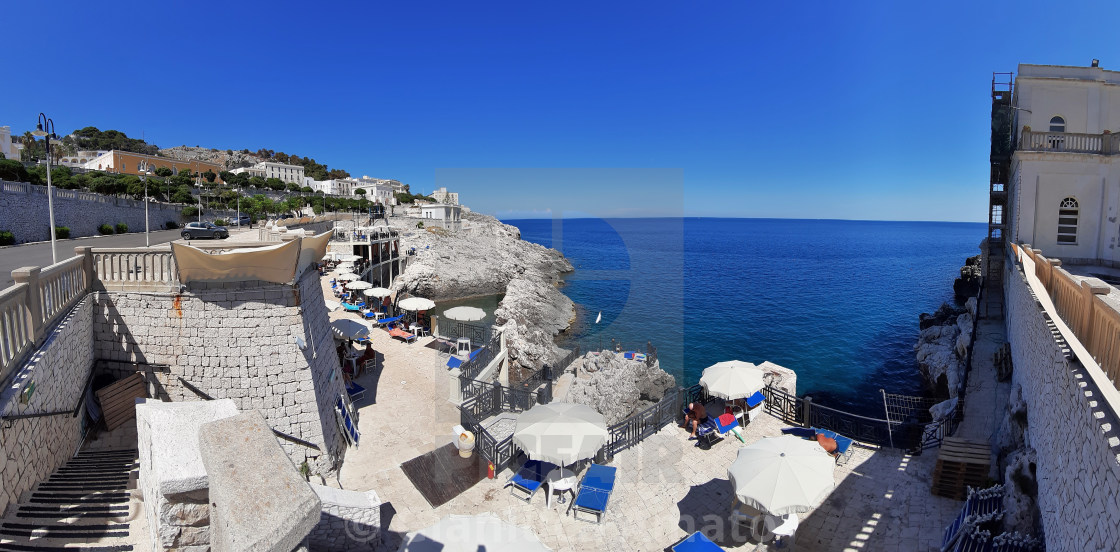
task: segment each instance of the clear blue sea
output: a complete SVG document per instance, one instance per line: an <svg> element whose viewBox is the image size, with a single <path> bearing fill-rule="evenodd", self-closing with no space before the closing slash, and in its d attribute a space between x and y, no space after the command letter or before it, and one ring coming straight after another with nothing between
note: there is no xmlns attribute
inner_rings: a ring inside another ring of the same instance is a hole
<svg viewBox="0 0 1120 552"><path fill-rule="evenodd" d="M523 239L559 249L576 267L562 289L579 307L578 321L567 338L589 347L609 347L612 339L621 341L626 349L643 348L648 340L657 348L662 367L687 386L696 382L705 367L722 360L772 361L798 372L798 392L825 404L881 418L881 388L893 393L922 394L913 348L918 336L918 316L952 300L952 284L966 258L977 254L986 227L979 223L687 218L683 219L629 219L503 220L520 228Z"/></svg>

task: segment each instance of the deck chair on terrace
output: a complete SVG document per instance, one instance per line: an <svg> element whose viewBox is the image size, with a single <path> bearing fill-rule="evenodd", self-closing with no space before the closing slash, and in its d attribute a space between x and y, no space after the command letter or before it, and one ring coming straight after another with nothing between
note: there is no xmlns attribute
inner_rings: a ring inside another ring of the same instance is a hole
<svg viewBox="0 0 1120 552"><path fill-rule="evenodd" d="M854 451L853 446L853 439L839 434L835 432L814 427L812 429L815 434L822 434L836 441L837 445L837 449L832 454L835 458L838 465L846 463L850 458Z"/></svg>
<svg viewBox="0 0 1120 552"><path fill-rule="evenodd" d="M568 509L575 519L579 519L577 514L581 512L596 515L596 523L600 523L605 515L614 486L618 468L591 463L579 484L575 499L571 501Z"/></svg>
<svg viewBox="0 0 1120 552"><path fill-rule="evenodd" d="M413 334L407 332L398 328L394 328L389 331L391 337L399 338L403 340L407 343L409 343L417 340L417 336Z"/></svg>
<svg viewBox="0 0 1120 552"><path fill-rule="evenodd" d="M708 420L697 427L697 445L709 448L723 438L717 420L714 416L708 416Z"/></svg>
<svg viewBox="0 0 1120 552"><path fill-rule="evenodd" d="M557 467L550 463L534 460L527 460L516 473L507 480L506 486L512 487L510 491L511 495L529 503L537 490L542 487L547 475Z"/></svg>

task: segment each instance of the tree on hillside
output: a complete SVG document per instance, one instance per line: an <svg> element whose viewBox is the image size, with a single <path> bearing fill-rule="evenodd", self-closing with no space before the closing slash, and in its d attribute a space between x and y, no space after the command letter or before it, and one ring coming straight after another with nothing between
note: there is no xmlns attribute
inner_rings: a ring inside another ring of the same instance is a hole
<svg viewBox="0 0 1120 552"><path fill-rule="evenodd" d="M327 175L327 179L333 179L348 178L350 177L350 173L344 170L340 169L331 169Z"/></svg>
<svg viewBox="0 0 1120 552"><path fill-rule="evenodd" d="M293 183L288 183L286 187L289 192L299 192L301 188L299 184Z"/></svg>
<svg viewBox="0 0 1120 552"><path fill-rule="evenodd" d="M27 169L18 160L0 160L0 180L20 182L29 182L29 177Z"/></svg>
<svg viewBox="0 0 1120 552"><path fill-rule="evenodd" d="M354 190L354 194L361 196L363 196L367 195L367 190L364 188L358 188Z"/></svg>
<svg viewBox="0 0 1120 552"><path fill-rule="evenodd" d="M214 183L218 175L211 170L208 169L206 172L202 173L202 177L209 183Z"/></svg>
<svg viewBox="0 0 1120 552"><path fill-rule="evenodd" d="M175 174L173 170L167 167L159 167L155 169L154 174L160 177L167 178L172 176Z"/></svg>
<svg viewBox="0 0 1120 552"><path fill-rule="evenodd" d="M314 193L314 190L309 186L305 186L299 189L301 193L309 194Z"/></svg>
<svg viewBox="0 0 1120 552"><path fill-rule="evenodd" d="M188 185L178 185L175 189L170 198L170 201L177 203L195 203L195 198L192 194L192 188Z"/></svg>
<svg viewBox="0 0 1120 552"><path fill-rule="evenodd" d="M273 177L265 180L265 185L270 189L277 191L282 191L285 187L285 183L278 178Z"/></svg>
<svg viewBox="0 0 1120 552"><path fill-rule="evenodd" d="M247 184L257 189L262 189L268 187L268 183L263 177L257 176L253 176L247 180Z"/></svg>

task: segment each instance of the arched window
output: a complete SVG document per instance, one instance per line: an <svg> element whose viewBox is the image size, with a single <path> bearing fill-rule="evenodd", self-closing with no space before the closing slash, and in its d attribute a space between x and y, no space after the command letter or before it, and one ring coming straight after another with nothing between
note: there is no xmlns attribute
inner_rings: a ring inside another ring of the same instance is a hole
<svg viewBox="0 0 1120 552"><path fill-rule="evenodd" d="M1057 238L1057 243L1062 244L1076 244L1076 240L1079 212L1079 205L1076 199L1067 196L1060 204L1059 211Z"/></svg>
<svg viewBox="0 0 1120 552"><path fill-rule="evenodd" d="M1060 116L1054 116L1050 121L1049 132L1065 132L1065 123L1064 119Z"/></svg>

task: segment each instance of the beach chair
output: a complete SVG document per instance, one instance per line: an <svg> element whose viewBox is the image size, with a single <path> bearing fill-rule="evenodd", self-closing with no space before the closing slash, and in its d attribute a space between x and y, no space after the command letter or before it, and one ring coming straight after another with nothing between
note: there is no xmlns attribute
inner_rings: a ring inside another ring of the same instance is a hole
<svg viewBox="0 0 1120 552"><path fill-rule="evenodd" d="M714 416L709 416L706 422L699 424L697 431L697 445L705 448L709 448L717 442L722 439L722 435L719 430L717 420Z"/></svg>
<svg viewBox="0 0 1120 552"><path fill-rule="evenodd" d="M389 331L391 337L395 337L401 339L407 343L418 340L416 336L403 330L396 328L394 328Z"/></svg>
<svg viewBox="0 0 1120 552"><path fill-rule="evenodd" d="M852 439L844 436L832 431L812 427L815 434L822 434L836 441L837 445L837 449L832 454L835 458L838 465L846 463L850 458L854 451Z"/></svg>
<svg viewBox="0 0 1120 552"><path fill-rule="evenodd" d="M581 512L596 515L596 523L600 523L605 515L614 486L618 468L591 463L579 484L575 499L571 501L568 510L575 519L579 519L577 514Z"/></svg>
<svg viewBox="0 0 1120 552"><path fill-rule="evenodd" d="M345 388L351 402L352 403L362 399L366 390L364 387L351 380Z"/></svg>
<svg viewBox="0 0 1120 552"><path fill-rule="evenodd" d="M455 356L451 356L448 360L446 364L449 369L459 368L464 361L460 359ZM477 349L469 354L467 360L473 359L482 349Z"/></svg>
<svg viewBox="0 0 1120 552"><path fill-rule="evenodd" d="M360 434L357 427L356 422L353 417L351 407L341 395L336 404L335 412L336 414L336 420L346 440L353 446L357 447L360 440Z"/></svg>
<svg viewBox="0 0 1120 552"><path fill-rule="evenodd" d="M972 516L986 516L1003 510L1004 487L1000 484L986 489L976 489L969 487L967 500L958 515L950 525L945 529L941 546L942 552L952 549L959 539L967 520Z"/></svg>
<svg viewBox="0 0 1120 552"><path fill-rule="evenodd" d="M535 493L543 484L547 476L556 466L550 463L534 460L527 460L516 473L507 480L506 486L512 487L510 491L511 495L529 503Z"/></svg>
<svg viewBox="0 0 1120 552"><path fill-rule="evenodd" d="M355 304L348 303L344 301L341 304L344 310L352 312L360 312L361 308Z"/></svg>
<svg viewBox="0 0 1120 552"><path fill-rule="evenodd" d="M724 549L720 547L700 532L697 531L687 537L682 541L670 548L674 552L710 552L723 551Z"/></svg>
<svg viewBox="0 0 1120 552"><path fill-rule="evenodd" d="M718 430L721 435L725 435L730 430L743 444L745 441L739 430L739 422L734 415L725 413L715 418L715 422Z"/></svg>
<svg viewBox="0 0 1120 552"><path fill-rule="evenodd" d="M403 317L400 316L391 317L383 318L377 320L377 325L385 325L392 324L398 321Z"/></svg>

